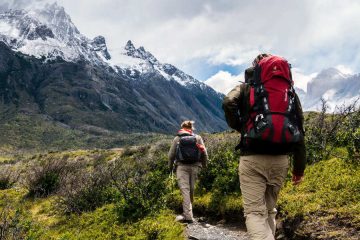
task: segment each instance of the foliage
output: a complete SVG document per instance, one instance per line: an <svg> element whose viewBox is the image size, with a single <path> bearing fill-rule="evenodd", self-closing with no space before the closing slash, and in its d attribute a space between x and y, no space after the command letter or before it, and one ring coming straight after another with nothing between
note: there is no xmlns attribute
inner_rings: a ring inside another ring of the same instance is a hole
<svg viewBox="0 0 360 240"><path fill-rule="evenodd" d="M24 192L17 192L13 190L0 191L0 233L3 239L40 239L38 240L59 239L120 239L184 239L182 225L176 222L175 224L173 214L169 211L161 211L158 213L149 215L137 222L128 224L118 224L116 210L114 204L108 204L93 211L84 213L80 215L77 214L63 215L49 209L48 204L44 204L44 198L39 201L34 201L24 198Z"/></svg>
<svg viewBox="0 0 360 240"><path fill-rule="evenodd" d="M322 99L322 109L320 113L309 113L305 121L305 127L306 133L305 138L308 164L314 163L331 157L335 149L340 146L350 147L350 154L352 153L353 145L355 149L356 137L357 139L356 132L359 131L359 111L358 100L347 106L338 107L335 113L327 114L327 108L326 101ZM352 134L348 131L352 129Z"/></svg>
<svg viewBox="0 0 360 240"><path fill-rule="evenodd" d="M87 211L92 211L101 206L112 201L116 194L111 187L110 176L105 164L99 164L86 168L79 168L64 180L63 181L57 195L59 199L58 207L62 212L69 213L81 213Z"/></svg>
<svg viewBox="0 0 360 240"><path fill-rule="evenodd" d="M31 230L34 229L39 230L40 226L33 222L30 217L27 210L22 197L23 192L19 192L12 190L3 190L0 196L0 239L35 239L39 236Z"/></svg>
<svg viewBox="0 0 360 240"><path fill-rule="evenodd" d="M298 186L294 186L288 181L281 193L281 197L279 203L284 213L289 216L304 215L318 211L330 211L334 209L350 209L360 202L360 166L350 164L336 158L326 161L321 161L306 169L304 182ZM353 209L353 214L360 216L360 208Z"/></svg>
<svg viewBox="0 0 360 240"><path fill-rule="evenodd" d="M360 108L358 108L358 109L350 114L349 115L341 125L339 133L337 136L336 140L338 146L342 146L345 147L348 153L348 156L346 160L350 162L359 164L360 162Z"/></svg>
<svg viewBox="0 0 360 240"><path fill-rule="evenodd" d="M26 169L27 173L24 180L24 186L28 189L29 193L28 195L33 197L45 197L56 192L59 188L63 180L70 176L74 168L74 164L70 164L66 155L61 158L58 158L51 156L45 158L38 161L32 161Z"/></svg>
<svg viewBox="0 0 360 240"><path fill-rule="evenodd" d="M223 194L231 193L240 191L239 186L238 168L239 156L239 152L234 151L236 145L239 140L238 134L222 133L209 137L205 136L206 143L205 144L208 150L209 158L208 166L199 176L198 191L203 192L213 191Z"/></svg>
<svg viewBox="0 0 360 240"><path fill-rule="evenodd" d="M207 193L201 196L195 197L194 206L194 211L199 214L203 216L207 216L209 218L218 219L222 219L239 222L244 222L243 211L243 207L242 198L240 194L230 194L225 196L215 192L216 193Z"/></svg>
<svg viewBox="0 0 360 240"><path fill-rule="evenodd" d="M295 235L300 239L317 239L316 235L321 236L321 239L355 239L359 236L360 222L360 166L340 159L336 158L318 162L307 168L305 172L305 180L298 186L293 186L289 180L283 189L282 189L278 203L281 217L283 221L285 229L290 239L295 239Z"/></svg>
<svg viewBox="0 0 360 240"><path fill-rule="evenodd" d="M2 165L0 168L0 190L8 189L12 187L18 180L19 176L19 172L16 168L11 165Z"/></svg>
<svg viewBox="0 0 360 240"><path fill-rule="evenodd" d="M11 154L35 153L40 151L69 150L83 148L87 149L100 148L106 149L111 148L145 144L150 141L156 141L162 139L170 139L170 136L154 133L124 133L97 128L81 127L75 129L59 122L56 122L47 116L34 114L11 114L0 120L0 148L0 152Z"/></svg>
<svg viewBox="0 0 360 240"><path fill-rule="evenodd" d="M8 190L0 190L0 209L1 217L0 227L4 226L8 235L19 232L18 239L177 239L183 239L183 226L174 222L174 213L164 208L181 211L182 198L175 179L168 178L167 155L171 141L164 139L147 145L135 146L112 150L82 150L62 152L52 152L17 159L8 159L1 165L0 180ZM300 186L294 187L289 178L279 200L280 212L284 219L296 219L299 215L303 218L321 213L327 216L337 215L351 220L350 227L360 227L360 187L359 165L355 160L359 127L359 111L351 111L344 114L309 113L306 120L308 156L313 156L305 173L305 180ZM214 134L202 134L210 157L208 167L200 173L195 195L194 212L202 216L244 222L242 200L239 184L238 171L239 153L233 150L239 139L238 133L225 132ZM27 188L16 194L17 188L13 188L16 179L7 178L7 167L11 173L15 168L20 174L20 182ZM24 198L29 193L36 198ZM341 157L325 160L335 155Z"/></svg>
<svg viewBox="0 0 360 240"><path fill-rule="evenodd" d="M166 167L166 156L164 153L160 154L155 145L152 149L148 147L146 148L142 147L137 154L131 154L127 153L124 157L115 160L111 169L111 174L114 185L120 194L121 201L117 205L118 220L122 222L138 220L149 213L161 208L164 207L164 197L168 190L166 186L166 181L167 176ZM158 155L153 155L156 151Z"/></svg>

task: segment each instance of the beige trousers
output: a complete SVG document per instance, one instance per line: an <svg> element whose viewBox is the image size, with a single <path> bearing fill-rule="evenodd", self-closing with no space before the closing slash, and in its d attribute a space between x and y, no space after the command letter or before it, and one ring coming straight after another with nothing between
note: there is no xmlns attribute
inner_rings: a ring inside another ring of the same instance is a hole
<svg viewBox="0 0 360 240"><path fill-rule="evenodd" d="M251 155L240 157L239 171L240 181L240 186L243 198L244 208L244 212L246 219L246 225L249 236L253 240L273 240L274 238L276 227L276 223L275 219L277 211L275 207L279 192L287 175L289 164L288 156L284 155Z"/></svg>
<svg viewBox="0 0 360 240"><path fill-rule="evenodd" d="M193 220L192 204L193 200L194 190L195 184L200 167L197 165L190 164L192 165L178 165L176 170L176 174L179 187L181 191L183 199L183 214L186 220Z"/></svg>

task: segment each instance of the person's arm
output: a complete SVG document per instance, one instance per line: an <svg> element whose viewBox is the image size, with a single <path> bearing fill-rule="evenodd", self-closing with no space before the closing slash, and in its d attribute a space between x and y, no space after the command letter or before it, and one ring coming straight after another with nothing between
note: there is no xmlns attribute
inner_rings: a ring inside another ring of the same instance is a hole
<svg viewBox="0 0 360 240"><path fill-rule="evenodd" d="M305 142L304 137L299 143L295 144L293 155L294 153L293 172L293 176L292 178L293 184L297 185L298 184L302 181L306 164L306 153ZM296 111L298 122L298 126L303 135L305 135L304 124L304 119L302 107L300 101L297 94L295 94L295 103Z"/></svg>
<svg viewBox="0 0 360 240"><path fill-rule="evenodd" d="M241 92L242 88L241 85L238 85L227 94L224 98L222 106L223 109L225 114L225 118L229 127L233 128L239 132L241 131L241 125L239 111L240 105L239 107L240 102Z"/></svg>
<svg viewBox="0 0 360 240"><path fill-rule="evenodd" d="M173 169L173 167L176 155L176 147L178 143L179 139L178 137L175 137L171 145L170 149L168 153L168 165L171 172Z"/></svg>
<svg viewBox="0 0 360 240"><path fill-rule="evenodd" d="M304 175L304 171L306 166L306 152L304 140L300 141L302 142L297 143L294 147L294 153L293 158L294 156L293 165L293 169L292 173L293 177L293 183L296 184L300 183L302 180Z"/></svg>
<svg viewBox="0 0 360 240"><path fill-rule="evenodd" d="M197 135L198 136L197 139L197 145L201 152L201 159L202 167L205 168L207 167L208 159L208 155L207 150L204 144L204 142L201 136Z"/></svg>
<svg viewBox="0 0 360 240"><path fill-rule="evenodd" d="M299 128L303 134L304 135L305 135L304 124L304 117L302 108L300 100L297 94L295 92L295 109L297 116Z"/></svg>

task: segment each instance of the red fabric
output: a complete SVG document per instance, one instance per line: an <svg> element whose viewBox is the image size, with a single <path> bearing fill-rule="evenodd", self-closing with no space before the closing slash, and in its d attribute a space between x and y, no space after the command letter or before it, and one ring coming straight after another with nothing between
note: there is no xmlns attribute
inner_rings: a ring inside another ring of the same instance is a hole
<svg viewBox="0 0 360 240"><path fill-rule="evenodd" d="M284 120L284 116L282 115L277 115L273 114L272 116L272 120L274 132L273 139L271 139L275 142L280 143L282 139L281 140L282 134L281 135L283 127Z"/></svg>
<svg viewBox="0 0 360 240"><path fill-rule="evenodd" d="M254 89L252 86L250 89L250 108L255 104Z"/></svg>
<svg viewBox="0 0 360 240"><path fill-rule="evenodd" d="M261 69L261 80L268 95L268 103L270 112L277 113L286 113L289 103L288 92L290 87L292 83L290 77L290 69L288 63L284 58L276 56L271 56L263 59L259 62ZM273 134L272 141L278 143L282 142L282 134L284 123L284 115L278 114L272 114ZM266 139L269 133L263 133L261 138ZM287 141L290 140L290 136L287 132L285 137Z"/></svg>
<svg viewBox="0 0 360 240"><path fill-rule="evenodd" d="M286 118L284 114L287 112L289 105L289 91L293 84L289 64L284 58L277 56L269 56L261 59L259 63L260 73L260 80L267 94L266 98L268 101L267 105L271 114L263 117L271 117L271 127L264 130L260 136L253 136L256 138L260 138L267 141L268 140L275 143L292 142L292 135L289 130L285 125ZM255 99L255 91L254 87L250 87L250 95L249 99L251 112L250 113L250 118L246 124L247 131L250 132L255 127L253 121L259 113L252 108L255 104L255 100L263 102L263 99Z"/></svg>
<svg viewBox="0 0 360 240"><path fill-rule="evenodd" d="M205 152L205 146L201 144L196 144L199 149L201 152Z"/></svg>
<svg viewBox="0 0 360 240"><path fill-rule="evenodd" d="M179 134L184 133L194 134L192 133L194 132L190 129L187 129L183 128L178 131Z"/></svg>
<svg viewBox="0 0 360 240"><path fill-rule="evenodd" d="M288 63L284 58L277 56L268 56L270 57L263 58L259 63L260 66L262 71L261 72L261 78L263 82L265 82L270 79L272 79L275 77L279 77L284 78L288 80L290 80L290 71Z"/></svg>

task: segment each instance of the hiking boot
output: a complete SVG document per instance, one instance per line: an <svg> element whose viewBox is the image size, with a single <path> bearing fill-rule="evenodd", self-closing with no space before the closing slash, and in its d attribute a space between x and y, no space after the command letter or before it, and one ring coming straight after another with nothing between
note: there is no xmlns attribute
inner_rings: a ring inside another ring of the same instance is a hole
<svg viewBox="0 0 360 240"><path fill-rule="evenodd" d="M194 219L184 219L186 218L182 215L178 215L175 219L175 221L183 223L193 223L194 221Z"/></svg>
<svg viewBox="0 0 360 240"><path fill-rule="evenodd" d="M183 222L185 219L186 218L182 215L178 215L177 217L176 215L175 221L179 222Z"/></svg>
<svg viewBox="0 0 360 240"><path fill-rule="evenodd" d="M190 224L194 222L194 220L193 219L187 220L185 219L181 222Z"/></svg>

